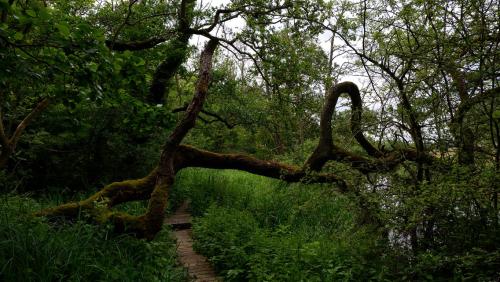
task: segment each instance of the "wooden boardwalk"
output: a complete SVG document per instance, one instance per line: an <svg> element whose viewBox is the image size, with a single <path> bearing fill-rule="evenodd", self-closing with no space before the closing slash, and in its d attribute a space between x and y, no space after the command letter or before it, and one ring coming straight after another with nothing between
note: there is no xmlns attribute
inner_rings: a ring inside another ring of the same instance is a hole
<svg viewBox="0 0 500 282"><path fill-rule="evenodd" d="M222 281L222 279L216 276L215 271L205 257L196 253L193 249L193 243L191 229L191 222L192 218L188 210L188 205L185 201L174 214L166 220L166 223L172 225L174 230L173 233L177 241L177 252L180 262L187 268L189 276L196 282L203 282Z"/></svg>

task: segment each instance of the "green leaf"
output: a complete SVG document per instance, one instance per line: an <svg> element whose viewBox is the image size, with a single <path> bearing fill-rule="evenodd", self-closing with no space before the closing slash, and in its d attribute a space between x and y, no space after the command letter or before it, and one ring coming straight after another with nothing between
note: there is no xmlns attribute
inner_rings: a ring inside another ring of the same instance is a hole
<svg viewBox="0 0 500 282"><path fill-rule="evenodd" d="M141 66L145 65L145 61L141 58L138 60L139 61L135 63L135 66Z"/></svg>
<svg viewBox="0 0 500 282"><path fill-rule="evenodd" d="M24 36L22 32L16 32L14 36L14 39L17 40L22 40Z"/></svg>
<svg viewBox="0 0 500 282"><path fill-rule="evenodd" d="M122 53L123 57L127 59L131 57L133 54L131 51L127 50Z"/></svg>
<svg viewBox="0 0 500 282"><path fill-rule="evenodd" d="M497 110L493 112L492 115L493 119L500 119L500 110Z"/></svg>
<svg viewBox="0 0 500 282"><path fill-rule="evenodd" d="M114 70L117 74L118 73L121 71L122 67L120 63L119 62L114 62L113 64Z"/></svg>
<svg viewBox="0 0 500 282"><path fill-rule="evenodd" d="M43 7L39 10L38 11L38 18L42 20L49 20L50 18L50 14L48 9L44 7Z"/></svg>
<svg viewBox="0 0 500 282"><path fill-rule="evenodd" d="M35 11L30 9L31 10L26 10L26 14L30 16L31 17L37 17L37 15Z"/></svg>
<svg viewBox="0 0 500 282"><path fill-rule="evenodd" d="M69 37L70 33L70 31L69 26L65 23L61 23L63 22L56 24L56 27L61 35L66 38Z"/></svg>
<svg viewBox="0 0 500 282"><path fill-rule="evenodd" d="M90 71L95 73L96 71L97 73L98 65L94 62L92 62L88 64L88 67Z"/></svg>

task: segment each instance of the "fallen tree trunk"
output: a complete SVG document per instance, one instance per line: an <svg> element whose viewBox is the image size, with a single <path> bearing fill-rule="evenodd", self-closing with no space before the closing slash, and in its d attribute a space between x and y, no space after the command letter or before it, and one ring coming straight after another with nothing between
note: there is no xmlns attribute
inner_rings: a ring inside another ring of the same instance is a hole
<svg viewBox="0 0 500 282"><path fill-rule="evenodd" d="M80 202L64 204L60 206L43 210L37 214L41 216L58 216L74 218L83 212L93 220L99 223L111 222L118 232L134 233L136 236L151 239L161 230L164 218L164 211L167 203L169 190L175 179L174 160L179 146L185 136L194 125L208 93L208 86L210 81L213 55L218 44L218 40L210 40L206 45L201 55L199 76L195 91L195 94L184 115L167 139L163 148L158 166L147 176L142 179L113 183L105 187L100 191L88 198ZM149 203L145 214L138 216L132 216L125 213L112 211L111 207L119 203L130 201L149 199Z"/></svg>
<svg viewBox="0 0 500 282"><path fill-rule="evenodd" d="M194 95L183 116L165 142L158 165L150 174L141 179L112 183L83 201L65 204L38 212L37 216L75 218L83 214L88 218L98 223L112 222L117 232L133 233L138 237L152 239L162 228L169 191L175 180L176 173L185 168L196 167L219 169L236 169L289 182L326 183L335 183L341 192L356 196L361 207L364 205L358 190L352 188L341 178L334 174L320 172L327 161L335 161L344 162L363 173L386 171L393 169L404 160L433 162L432 158L419 159L415 149L387 151L377 149L370 144L361 131L361 116L362 106L358 88L354 83L346 82L334 86L327 97L321 118L321 130L320 141L316 149L302 167L298 167L271 161L261 160L251 156L239 154L222 154L198 149L181 143L188 132L193 128L207 96L212 66L212 58L218 44L217 39L212 39L207 44L201 55L199 76ZM344 93L348 93L352 101L353 113L351 119L351 130L356 139L365 150L369 156L362 156L342 149L333 143L331 128L331 117L339 96ZM130 201L149 200L147 211L143 215L135 216L112 210L113 206Z"/></svg>

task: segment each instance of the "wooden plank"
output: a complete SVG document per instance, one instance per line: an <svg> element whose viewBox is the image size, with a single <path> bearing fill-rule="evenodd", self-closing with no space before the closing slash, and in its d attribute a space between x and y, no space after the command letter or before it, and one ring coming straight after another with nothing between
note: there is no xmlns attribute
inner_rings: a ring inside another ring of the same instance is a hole
<svg viewBox="0 0 500 282"><path fill-rule="evenodd" d="M165 223L172 225L174 230L173 234L177 241L177 253L180 261L187 269L190 276L197 282L205 282L222 281L221 277L217 277L213 268L207 259L207 258L197 253L193 249L193 241L191 231L191 226L192 218L188 211L188 205L185 201L174 214L169 218L165 220Z"/></svg>

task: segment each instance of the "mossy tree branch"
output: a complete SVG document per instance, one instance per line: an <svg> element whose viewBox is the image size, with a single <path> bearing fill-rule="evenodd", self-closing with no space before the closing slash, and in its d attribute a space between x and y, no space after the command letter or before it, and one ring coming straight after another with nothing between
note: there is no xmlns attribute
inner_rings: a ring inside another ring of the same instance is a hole
<svg viewBox="0 0 500 282"><path fill-rule="evenodd" d="M163 224L169 191L175 180L176 173L184 168L197 167L220 169L235 169L290 182L305 182L336 183L341 192L353 193L361 207L365 204L357 190L352 188L341 178L334 174L320 173L327 161L336 161L346 163L363 173L367 173L392 170L406 160L422 163L435 161L434 159L413 148L388 151L375 148L365 137L361 129L362 101L358 88L353 82L343 82L331 88L322 111L320 123L320 140L317 147L302 167L297 167L275 162L262 160L242 154L221 154L202 150L181 144L183 139L194 126L206 100L211 75L213 54L220 42L217 38L206 36L210 39L201 55L200 62L200 71L193 98L189 105L185 108L183 116L165 142L157 167L148 175L141 179L112 183L87 199L79 202L66 204L39 212L38 216L58 216L74 218L84 212L93 220L99 223L111 222L118 232L128 232L140 237L151 239L159 232ZM170 42L173 49L157 70L151 86L151 92L154 99L162 97L166 80L182 63L176 51L184 52L191 32L190 27L193 0L183 0L179 14L179 38ZM352 113L351 118L351 131L356 140L366 152L366 155L356 154L343 149L333 143L331 118L341 94L348 94L351 100ZM115 205L129 201L145 200L149 199L147 210L143 215L133 216L111 210Z"/></svg>
<svg viewBox="0 0 500 282"><path fill-rule="evenodd" d="M418 154L412 149L388 152L375 149L366 139L360 130L361 114L361 99L356 85L350 82L341 83L332 89L324 107L321 122L321 137L319 145L303 167L298 167L276 162L261 160L244 154L222 154L198 149L181 143L186 134L194 127L196 119L201 110L208 93L213 52L218 44L216 40L210 40L201 56L199 77L194 96L184 115L166 141L157 167L147 176L141 179L112 183L87 199L80 202L66 204L42 211L37 215L50 217L59 216L74 218L84 212L97 222L112 222L118 232L131 232L140 237L153 238L162 227L169 189L174 182L176 173L185 168L196 167L219 169L236 169L289 182L326 183L336 183L340 192L360 194L354 190L342 179L334 174L319 173L326 161L333 160L349 163L355 168L364 173L391 170L405 160L418 160ZM331 115L341 93L348 93L353 101L353 114L351 118L351 129L357 140L371 156L365 157L344 150L334 145L331 136ZM140 216L132 216L110 210L113 206L129 201L145 200L150 199L146 213ZM430 158L424 161L434 161ZM319 156L325 156L322 160Z"/></svg>
<svg viewBox="0 0 500 282"><path fill-rule="evenodd" d="M192 34L188 32L188 31L193 19L193 13L195 4L195 0L182 0L180 6L178 18L177 35L168 43L166 53L165 51L166 56L162 62L158 66L155 71L149 91L148 102L154 104L158 104L163 102L165 98L166 88L169 81L175 74L179 68L186 59L188 54L188 44Z"/></svg>
<svg viewBox="0 0 500 282"><path fill-rule="evenodd" d="M137 236L152 239L161 229L164 218L164 212L167 202L169 190L175 179L174 161L178 147L190 129L194 127L196 119L208 94L208 86L211 78L212 58L218 44L217 40L209 40L201 56L199 77L196 87L194 96L183 116L167 139L163 148L158 167L147 176L141 179L112 183L90 197L80 202L64 204L60 206L44 210L36 214L39 216L76 218L82 211L97 223L111 222L117 231L133 233ZM114 211L110 209L117 204L129 201L150 199L145 215L134 216Z"/></svg>
<svg viewBox="0 0 500 282"><path fill-rule="evenodd" d="M164 42L168 41L169 37L160 36L154 37L148 39L137 41L117 41L113 42L112 40L106 40L106 46L110 49L116 51L125 51L127 50L132 51L136 51L148 49L152 48Z"/></svg>

